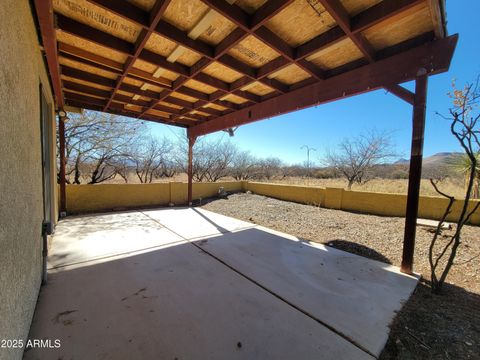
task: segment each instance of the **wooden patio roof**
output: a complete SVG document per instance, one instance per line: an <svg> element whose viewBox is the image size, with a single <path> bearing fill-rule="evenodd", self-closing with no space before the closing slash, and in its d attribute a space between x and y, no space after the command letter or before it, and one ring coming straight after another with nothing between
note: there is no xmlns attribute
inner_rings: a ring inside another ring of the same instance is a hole
<svg viewBox="0 0 480 360"><path fill-rule="evenodd" d="M411 103L414 95L397 84L414 79L419 69L424 68L431 74L448 70L458 37L446 35L443 0L159 0L34 0L36 13L58 108L70 106L112 113L187 128L190 138L383 87Z"/></svg>

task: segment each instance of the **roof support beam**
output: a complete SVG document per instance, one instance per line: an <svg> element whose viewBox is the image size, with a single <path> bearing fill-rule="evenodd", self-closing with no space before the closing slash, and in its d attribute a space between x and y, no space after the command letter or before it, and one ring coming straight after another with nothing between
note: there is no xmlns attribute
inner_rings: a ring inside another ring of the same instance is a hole
<svg viewBox="0 0 480 360"><path fill-rule="evenodd" d="M169 96L170 92L164 90L164 93L159 94L150 90L143 90L139 87L125 83L120 85L119 89L123 91L129 92L135 95L138 95L149 98L155 101L159 100L161 96L164 96L164 101L193 110L194 105L195 104L175 97ZM66 66L61 66L62 74L71 78L89 82L95 84L112 88L114 87L115 81L111 79ZM88 90L90 94L99 96L98 88L89 87L84 85L82 89ZM79 86L80 84L68 81L69 84L73 84L74 88L70 85L69 88L73 90L81 91ZM177 90L179 92L189 96L190 92L183 89L183 87ZM160 105L157 103L153 109L160 109ZM95 90L89 90L94 88ZM95 91L95 93L91 92Z"/></svg>
<svg viewBox="0 0 480 360"><path fill-rule="evenodd" d="M106 99L101 99L89 96L66 91L66 102L72 106L81 107L97 111L102 111L103 106L106 102ZM118 114L135 117L139 114L132 110L125 110L122 104L116 103L112 103L110 110L116 109ZM155 121L159 122L160 119L162 123L171 124L170 119L166 117L162 117L150 114L143 120ZM117 95L119 101L122 102L122 95ZM203 118L199 118L195 120L204 120Z"/></svg>
<svg viewBox="0 0 480 360"><path fill-rule="evenodd" d="M366 41L362 34L358 33L353 33L351 29L351 21L348 13L342 3L338 0L319 0L320 2L335 20L339 26L345 33L355 44L365 56L369 62L375 62L375 51L371 45Z"/></svg>
<svg viewBox="0 0 480 360"><path fill-rule="evenodd" d="M192 50L204 56L201 60L190 69L182 68L176 64L169 63L165 58L145 50L138 56L143 60L148 61L152 63L186 77L180 81L175 85L180 86L189 79L194 79L229 93L230 91L227 84L215 78L200 72L212 62L219 59L224 53L217 52L207 44L199 40L194 40L178 29L164 21L160 20L152 32L154 32L178 43L183 46ZM137 8L130 16L127 8L117 4L117 2L104 0L88 0L131 21L133 21L147 29L146 17L144 13L143 17L139 15L143 10ZM282 0L277 6L270 6L264 10L264 17L258 17L259 24L265 21L292 0L286 1ZM248 67L244 66L240 69L240 61L233 65L230 61L225 61L225 65L235 70L248 75L254 77L255 71ZM119 43L113 45L117 51L125 51L126 45ZM233 39L234 42L228 44L228 48L232 46L241 39ZM87 33L90 41L93 38ZM74 35L82 36L78 32ZM109 44L103 43L104 47ZM176 90L174 86L171 91ZM251 100L252 96L246 99ZM69 29L71 32L75 29ZM149 110L148 107L145 112Z"/></svg>
<svg viewBox="0 0 480 360"><path fill-rule="evenodd" d="M275 15L285 7L291 3L290 1L275 1L276 5L267 5L268 2L257 11L263 10L264 14L263 21L256 20L254 15L251 21L254 25L249 25L249 15L242 10L238 5L234 4L230 5L223 0L202 0L204 3L213 8L234 23L245 32L243 37L239 36L240 40L247 36L253 36L272 47L283 57L287 58L312 76L319 80L323 79L321 69L312 72L312 66L305 67L303 62L297 64L294 54L294 49L263 25L267 20ZM263 83L264 79L256 79ZM280 89L275 89L282 92ZM230 45L232 46L236 44L236 43ZM271 9L266 8L271 7Z"/></svg>
<svg viewBox="0 0 480 360"><path fill-rule="evenodd" d="M268 20L276 15L293 2L293 0L269 0L264 4L255 12L251 18L250 23L250 29L254 31L265 24Z"/></svg>
<svg viewBox="0 0 480 360"><path fill-rule="evenodd" d="M187 109L202 111L203 101L207 101L228 107L222 113L243 108L283 93L287 93L293 89L310 85L314 79L321 80L348 70L350 63L341 69L324 72L305 59L308 55L349 36L359 36L361 31L421 2L421 0L385 0L350 19L339 0L320 0L330 5L330 10L336 14L339 25L298 48L292 48L264 25L267 21L293 2L293 0L268 1L252 15L247 14L237 4L230 5L224 0L201 0L234 22L238 27L219 44L214 48L200 40L193 40L180 30L159 20L156 27L152 26L153 16L164 1L157 1L157 9L149 13L129 3L107 0L87 0L140 25L146 31L152 31L175 41L181 45L203 55L202 59L190 68L178 63L171 63L164 57L146 50L139 51L139 44L132 44L104 33L100 35L96 29L59 15L58 25L65 31L123 53L132 59L138 51L138 58L179 74L179 78L172 83L168 81L162 86L167 89L150 102L141 115L145 114L157 104L168 97L174 90L202 100L194 103L182 101ZM247 36L254 36L277 50L282 56L255 70L226 54L230 49ZM127 62L125 66L104 58L100 62L96 59L83 58L83 62L98 63L105 67L112 67L113 72L123 77L127 76L156 85L150 74L132 67L133 62ZM268 76L280 70L293 62L313 77L293 86L288 86ZM201 72L214 61L218 61L228 67L245 76L231 85ZM256 80L274 89L274 93L261 97L240 89ZM194 79L219 89L213 94L207 95L182 85L190 79ZM249 100L241 105L219 99L229 94L233 94ZM117 89L124 85L117 82L109 101L112 102ZM368 60L373 61L376 54L380 60L380 55L373 52L373 56ZM365 63L352 64L352 68Z"/></svg>
<svg viewBox="0 0 480 360"><path fill-rule="evenodd" d="M123 64L115 61L84 50L71 45L60 42L58 44L58 48L60 55L69 59L105 70L111 72L118 74L122 74L123 68ZM148 72L135 68L131 68L129 71L128 76L151 84L157 86L165 88L170 88L172 84L170 80L162 77L155 78Z"/></svg>
<svg viewBox="0 0 480 360"><path fill-rule="evenodd" d="M379 3L353 17L350 22L351 28L351 32L355 34L359 33L385 20L411 8L424 2L424 0L384 0Z"/></svg>
<svg viewBox="0 0 480 360"><path fill-rule="evenodd" d="M240 110L217 118L205 123L189 128L189 136L195 137L237 126L327 102L371 91L383 87L404 82L415 79L418 69L424 67L430 75L448 70L452 56L459 36L455 35L444 39L440 39L401 53L383 60L378 61L333 77L276 97Z"/></svg>
<svg viewBox="0 0 480 360"><path fill-rule="evenodd" d="M410 104L413 105L414 103L415 94L410 91L399 85L390 85L385 87L386 91L387 90L396 96Z"/></svg>
<svg viewBox="0 0 480 360"><path fill-rule="evenodd" d="M424 2L424 0L383 0L382 2L358 14L350 19L350 32L355 35L384 21L412 7ZM312 54L348 37L339 25L335 27L316 37L306 43L301 45L295 49L296 55L296 59L305 58Z"/></svg>
<svg viewBox="0 0 480 360"><path fill-rule="evenodd" d="M110 0L87 0L94 4L107 10L115 9L114 12L118 15L122 17L127 20L132 21L138 24L147 26L150 20L148 12L145 11L130 3L126 1Z"/></svg>
<svg viewBox="0 0 480 360"><path fill-rule="evenodd" d="M129 56L123 70L121 75L117 78L116 84L107 103L104 108L104 111L106 111L111 103L117 92L121 84L138 58L157 25L170 2L170 0L157 0L150 15L149 24L148 28L142 30L138 36L135 44L134 49L133 55ZM121 3L121 6L125 6L125 5Z"/></svg>
<svg viewBox="0 0 480 360"><path fill-rule="evenodd" d="M60 76L60 71L58 59L57 44L54 26L53 9L52 0L35 0L34 2L41 33L43 46L52 83L53 90L56 100L56 104L62 110L64 106L64 99L62 91L62 86Z"/></svg>
<svg viewBox="0 0 480 360"><path fill-rule="evenodd" d="M416 231L416 226L418 215L419 198L421 178L423 153L425 123L428 79L428 75L426 69L419 69L417 74L415 91L413 109L413 125L409 174L408 190L406 211L404 237L401 267L401 271L408 274L413 274L413 262Z"/></svg>

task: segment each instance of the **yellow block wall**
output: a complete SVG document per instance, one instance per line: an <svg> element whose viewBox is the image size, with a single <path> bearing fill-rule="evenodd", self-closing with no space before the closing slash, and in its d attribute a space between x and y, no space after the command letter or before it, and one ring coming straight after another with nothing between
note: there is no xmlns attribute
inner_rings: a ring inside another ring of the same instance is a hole
<svg viewBox="0 0 480 360"><path fill-rule="evenodd" d="M387 216L405 217L407 195L397 194L349 191L339 188L326 188L241 181L234 182L200 183L193 183L193 199L208 198L217 195L220 187L224 187L225 191L232 192L246 191L283 200L335 209ZM171 203L184 206L187 202L187 183L172 182L168 183L142 184L67 185L67 208L70 213L76 213L155 206L165 206ZM419 217L437 220L441 217L448 203L446 199L438 197L420 197L419 208ZM456 201L447 220L454 221L458 218L463 201ZM471 218L472 224L480 225L480 209ZM478 200L472 200L470 206L470 210L474 207Z"/></svg>
<svg viewBox="0 0 480 360"><path fill-rule="evenodd" d="M173 182L169 183L137 184L107 184L85 185L66 185L67 207L68 213L80 213L122 209L159 206L166 206L170 203L177 205L185 205L187 202L187 183ZM225 191L232 192L237 192L242 190L242 182L218 182L216 183L194 183L192 196L194 200L215 196L218 192L220 187L224 187Z"/></svg>
<svg viewBox="0 0 480 360"><path fill-rule="evenodd" d="M263 195L283 200L312 205L322 205L324 200L325 189L320 187L312 187L292 185L285 185L251 182L244 182L244 191L250 191L254 193Z"/></svg>
<svg viewBox="0 0 480 360"><path fill-rule="evenodd" d="M346 190L339 188L322 188L262 183L253 183L247 182L244 187L245 190L249 190L257 194L268 196L284 200L307 204L320 204L321 207L386 216L394 216L405 217L407 196L402 194L397 194L351 191ZM419 203L419 217L430 219L439 220L443 214L448 204L448 200L440 197L433 197L421 196ZM455 221L459 217L463 201L456 201L449 216L447 218L448 221ZM480 209L478 209L471 219L470 223L476 225L480 225ZM469 209L472 210L479 200L470 200Z"/></svg>

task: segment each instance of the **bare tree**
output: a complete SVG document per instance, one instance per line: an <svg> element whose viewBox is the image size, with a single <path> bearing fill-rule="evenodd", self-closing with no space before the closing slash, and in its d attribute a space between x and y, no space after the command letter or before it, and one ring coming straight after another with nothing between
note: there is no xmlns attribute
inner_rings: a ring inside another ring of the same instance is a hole
<svg viewBox="0 0 480 360"><path fill-rule="evenodd" d="M347 187L349 191L354 183L362 184L369 180L374 176L372 171L375 166L386 162L396 156L392 144L390 135L386 133L378 133L371 131L366 134L361 135L351 139L344 139L338 146L338 151L328 151L322 162L327 166L333 169L347 179L348 184Z"/></svg>
<svg viewBox="0 0 480 360"><path fill-rule="evenodd" d="M280 176L283 178L285 174L282 168L283 164L279 158L273 157L268 157L259 161L259 175L267 180L274 178L276 176Z"/></svg>
<svg viewBox="0 0 480 360"><path fill-rule="evenodd" d="M236 180L248 180L254 178L258 170L258 160L254 157L247 151L238 151L233 157L231 166L230 175Z"/></svg>
<svg viewBox="0 0 480 360"><path fill-rule="evenodd" d="M453 83L453 92L449 94L453 101L453 105L449 111L449 115L442 117L450 122L450 131L464 151L469 163L467 167L467 184L464 198L459 216L456 222L456 228L453 235L440 238L442 226L451 211L455 198L441 191L436 181L431 180L431 184L439 194L448 199L448 204L436 230L429 248L429 260L431 272L431 285L433 293L440 293L447 276L452 266L461 242L461 235L463 226L468 223L471 217L480 208L480 202L470 209L469 204L478 174L478 154L480 150L480 113L478 107L480 99L479 76L475 83L469 83L462 89L457 89Z"/></svg>
<svg viewBox="0 0 480 360"><path fill-rule="evenodd" d="M209 140L205 138L198 138L193 148L193 160L192 164L193 172L193 180L200 182L204 181L211 182L215 182L228 175L229 168L238 150L234 144L227 140L222 139L215 141ZM183 138L177 146L176 160L179 167L185 172L187 172L187 167L188 141Z"/></svg>
<svg viewBox="0 0 480 360"><path fill-rule="evenodd" d="M139 140L144 133L146 128L143 122L109 114L90 111L86 111L81 114L69 114L69 120L65 125L66 155L66 164L67 182L78 184L85 182L91 184L99 183L114 178L118 173L121 158L128 157L131 149Z"/></svg>
<svg viewBox="0 0 480 360"><path fill-rule="evenodd" d="M135 172L141 183L151 183L155 177L159 177L159 171L162 167L166 168L166 162L173 149L173 145L169 139L164 138L160 140L154 137L150 136L138 145L137 150L130 157L131 161L135 164Z"/></svg>
<svg viewBox="0 0 480 360"><path fill-rule="evenodd" d="M121 177L124 181L126 183L128 183L129 179L129 175L132 173L133 169L131 163L131 159L127 156L125 157L120 157L116 159L116 160L112 162L112 166L116 169L116 174Z"/></svg>
<svg viewBox="0 0 480 360"><path fill-rule="evenodd" d="M178 167L175 162L175 161L169 158L165 158L164 161L162 161L161 165L154 173L155 178L171 178L175 176L179 171Z"/></svg>

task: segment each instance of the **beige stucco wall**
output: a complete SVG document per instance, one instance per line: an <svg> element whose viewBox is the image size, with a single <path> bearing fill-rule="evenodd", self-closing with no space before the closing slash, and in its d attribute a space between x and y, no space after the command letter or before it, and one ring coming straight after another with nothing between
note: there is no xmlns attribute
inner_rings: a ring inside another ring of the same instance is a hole
<svg viewBox="0 0 480 360"><path fill-rule="evenodd" d="M0 4L0 100L0 276L0 339L26 339L34 310L41 281L42 259L42 249L41 226L43 214L40 119L40 82L46 89L46 93L50 103L53 101L47 76L40 50L38 39L30 5L27 0L2 0ZM8 349L0 348L0 359L18 359L22 357L23 349ZM52 125L52 135L56 129Z"/></svg>

